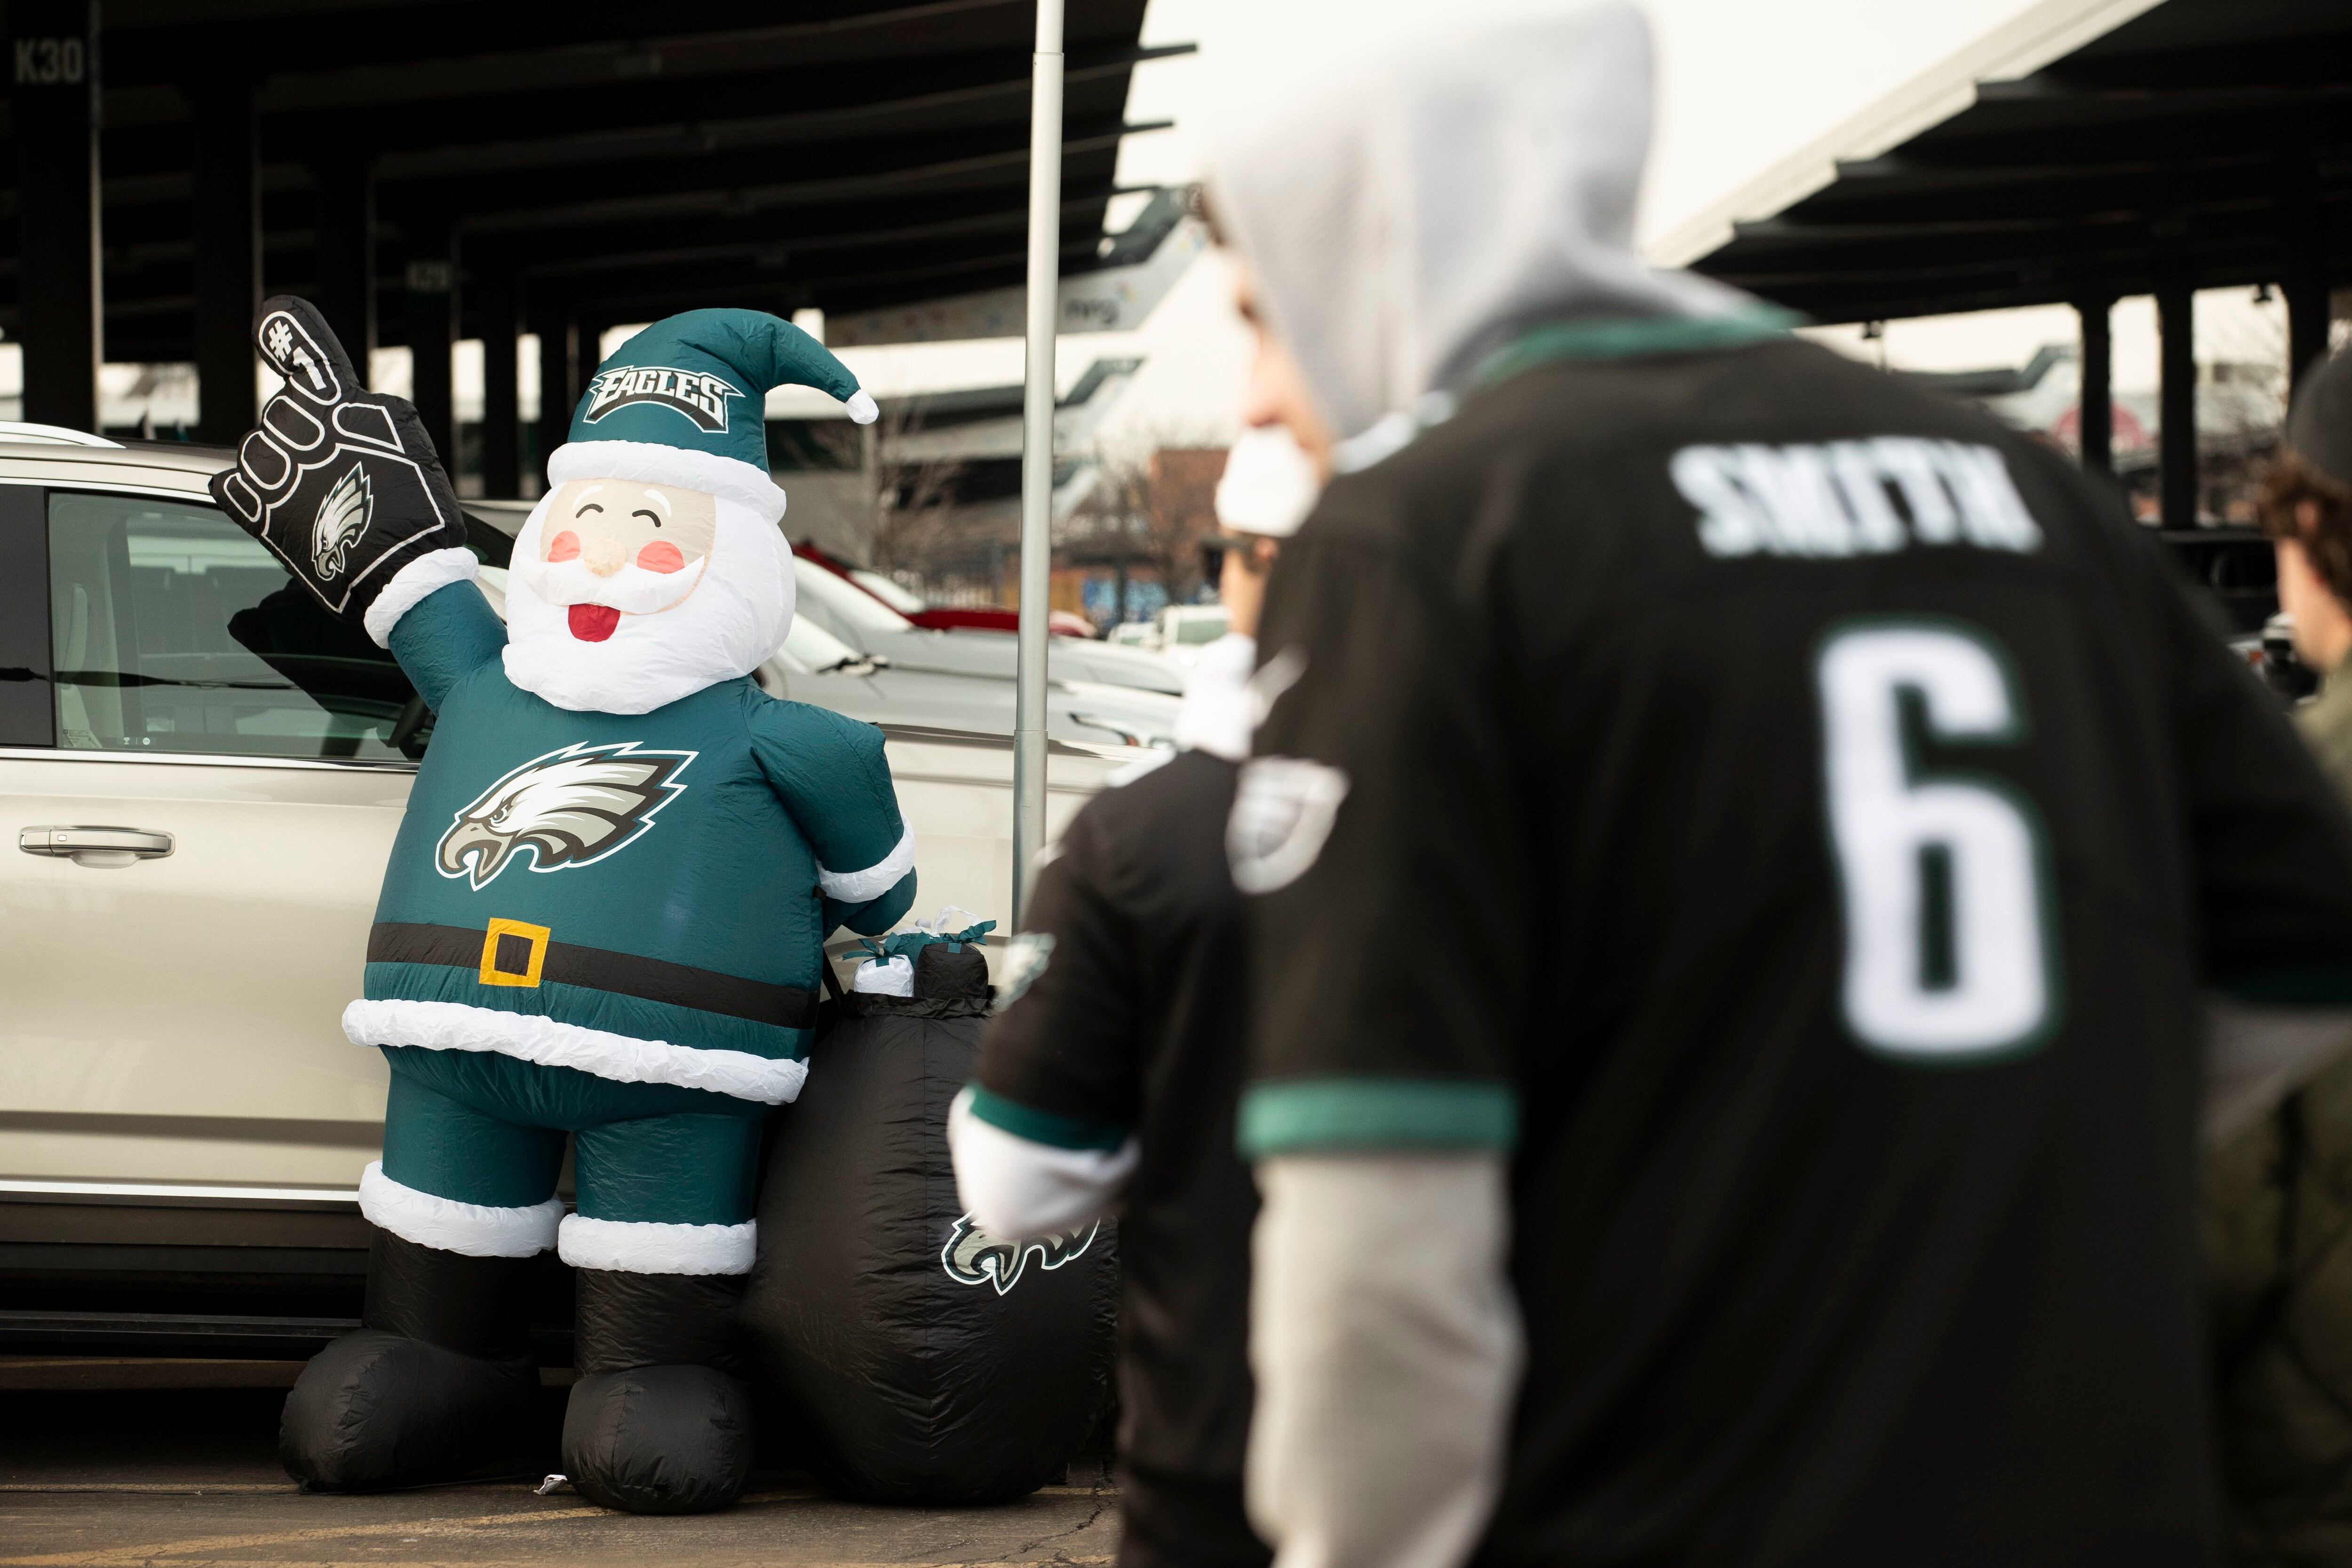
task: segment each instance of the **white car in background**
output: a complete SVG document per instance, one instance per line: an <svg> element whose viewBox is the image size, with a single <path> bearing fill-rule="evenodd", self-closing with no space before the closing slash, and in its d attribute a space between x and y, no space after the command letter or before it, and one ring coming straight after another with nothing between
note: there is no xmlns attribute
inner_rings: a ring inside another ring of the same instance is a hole
<svg viewBox="0 0 2352 1568"><path fill-rule="evenodd" d="M267 552L213 507L205 483L231 456L192 447L33 444L0 428L0 1352L299 1357L350 1323L364 1264L355 1184L380 1147L386 1071L379 1054L347 1043L339 1018L357 989L379 884L432 719L387 654L326 616ZM919 843L919 912L950 903L1006 921L1013 879L1010 742L992 710L963 725L940 679L894 722L888 672L816 629L760 672L763 684L882 721L902 808ZM1047 767L1052 832L1133 750L1057 741ZM490 600L500 603L506 534L469 519Z"/></svg>

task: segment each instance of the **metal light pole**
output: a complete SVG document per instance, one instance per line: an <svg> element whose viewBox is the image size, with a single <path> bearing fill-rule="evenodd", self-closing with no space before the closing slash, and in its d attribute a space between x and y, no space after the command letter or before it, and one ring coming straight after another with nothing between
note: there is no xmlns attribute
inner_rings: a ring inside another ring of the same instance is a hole
<svg viewBox="0 0 2352 1568"><path fill-rule="evenodd" d="M1038 0L1036 40L1034 60L1016 697L1013 785L1013 924L1018 930L1024 913L1033 859L1045 843L1046 706L1055 364L1063 103L1063 0Z"/></svg>

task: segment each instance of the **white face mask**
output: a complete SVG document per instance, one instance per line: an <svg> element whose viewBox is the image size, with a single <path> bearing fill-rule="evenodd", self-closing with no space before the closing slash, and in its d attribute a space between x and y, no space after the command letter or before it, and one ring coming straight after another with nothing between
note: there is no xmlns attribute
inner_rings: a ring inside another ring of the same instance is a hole
<svg viewBox="0 0 2352 1568"><path fill-rule="evenodd" d="M676 572L661 573L629 564L605 577L588 572L581 561L545 562L543 541L554 494L541 502L516 539L507 599L509 642L503 655L507 676L515 685L568 710L633 714L651 711L722 681L747 676L775 651L792 623L794 590L788 546L780 530L738 501L717 496L714 533L707 553ZM625 612L616 617L593 616L589 636L576 625L585 605Z"/></svg>
<svg viewBox="0 0 2352 1568"><path fill-rule="evenodd" d="M1294 535L1318 497L1322 482L1312 458L1301 448L1286 426L1276 425L1247 428L1234 442L1214 496L1215 515L1222 528L1282 539Z"/></svg>

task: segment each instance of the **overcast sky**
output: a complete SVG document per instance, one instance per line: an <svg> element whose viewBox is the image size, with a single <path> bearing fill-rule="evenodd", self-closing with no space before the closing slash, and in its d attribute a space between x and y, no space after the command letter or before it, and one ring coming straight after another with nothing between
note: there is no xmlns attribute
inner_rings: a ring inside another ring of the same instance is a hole
<svg viewBox="0 0 2352 1568"><path fill-rule="evenodd" d="M2025 0L1647 0L1659 47L1658 131L1641 226L1645 238L1664 231L2031 5ZM1120 176L1133 183L1174 183L1200 176L1200 128L1213 117L1218 99L1282 62L1424 26L1435 12L1464 19L1504 5L1525 11L1529 0L1150 0L1142 35L1145 44L1196 43L1199 54L1139 67L1129 110L1131 121L1175 120L1173 130L1129 139L1122 148Z"/></svg>

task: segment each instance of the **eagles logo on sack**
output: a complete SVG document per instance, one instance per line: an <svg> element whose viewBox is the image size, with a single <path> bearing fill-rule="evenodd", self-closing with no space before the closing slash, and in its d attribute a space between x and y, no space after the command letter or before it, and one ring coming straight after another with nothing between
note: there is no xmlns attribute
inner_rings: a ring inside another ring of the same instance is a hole
<svg viewBox="0 0 2352 1568"><path fill-rule="evenodd" d="M725 433L728 428L728 400L744 394L714 374L656 366L625 366L600 373L590 384L587 406L580 419L593 425L617 409L633 404L656 403L681 413L706 433Z"/></svg>
<svg viewBox="0 0 2352 1568"><path fill-rule="evenodd" d="M580 742L534 759L503 776L459 813L439 841L436 865L444 878L468 878L477 891L499 876L523 850L531 851L533 870L544 872L593 863L624 847L649 828L656 813L687 787L671 780L698 754L694 752L642 752L632 742L594 745Z"/></svg>
<svg viewBox="0 0 2352 1568"><path fill-rule="evenodd" d="M968 1212L956 1220L940 1256L943 1268L950 1278L965 1286L992 1286L1000 1297L1007 1293L1024 1274L1034 1255L1042 1269L1053 1270L1086 1254L1101 1228L1099 1220L1083 1227L1020 1242L1005 1241L979 1226Z"/></svg>

